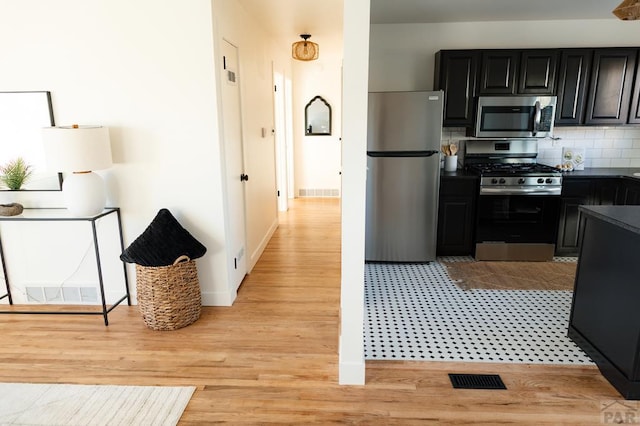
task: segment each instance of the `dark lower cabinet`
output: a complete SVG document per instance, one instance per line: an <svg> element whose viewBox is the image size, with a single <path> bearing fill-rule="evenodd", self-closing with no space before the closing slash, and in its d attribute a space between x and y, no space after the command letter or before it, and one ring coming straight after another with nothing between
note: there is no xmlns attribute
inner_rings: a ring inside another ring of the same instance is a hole
<svg viewBox="0 0 640 426"><path fill-rule="evenodd" d="M640 206L596 206L582 209L585 220L584 237L578 262L568 334L570 338L592 358L606 379L627 399L640 399L640 315L637 304L640 299L640 287L638 280L640 269L637 254L640 250Z"/></svg>
<svg viewBox="0 0 640 426"><path fill-rule="evenodd" d="M474 239L476 200L478 188L478 178L451 178L441 176L438 216L437 256L454 255L473 255L474 249Z"/></svg>
<svg viewBox="0 0 640 426"><path fill-rule="evenodd" d="M564 178L562 190L560 208L558 235L556 246L556 256L577 256L584 232L584 219L578 207L593 205L603 206L616 205L640 205L640 180L626 177L606 178Z"/></svg>
<svg viewBox="0 0 640 426"><path fill-rule="evenodd" d="M584 205L588 205L592 203L592 180L587 178L580 178L576 179L564 179L563 184L561 197L559 221L558 236L556 246L556 255L563 256L577 256L583 232L584 223L579 210L579 206Z"/></svg>
<svg viewBox="0 0 640 426"><path fill-rule="evenodd" d="M622 189L620 192L621 196L621 202L618 204L631 205L640 205L640 180L636 179L628 178L623 178L623 182Z"/></svg>
<svg viewBox="0 0 640 426"><path fill-rule="evenodd" d="M596 205L609 205L624 204L620 202L620 195L622 191L621 178L600 178L592 180L592 194L591 196L592 200L591 204Z"/></svg>

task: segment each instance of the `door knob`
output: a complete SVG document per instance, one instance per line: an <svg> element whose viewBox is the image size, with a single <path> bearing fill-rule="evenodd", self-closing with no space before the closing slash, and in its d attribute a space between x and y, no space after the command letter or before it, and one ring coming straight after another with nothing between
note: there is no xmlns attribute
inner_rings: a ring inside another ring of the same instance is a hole
<svg viewBox="0 0 640 426"><path fill-rule="evenodd" d="M248 175L247 175L243 173L242 175L241 173L240 180L243 181L248 181L249 179Z"/></svg>

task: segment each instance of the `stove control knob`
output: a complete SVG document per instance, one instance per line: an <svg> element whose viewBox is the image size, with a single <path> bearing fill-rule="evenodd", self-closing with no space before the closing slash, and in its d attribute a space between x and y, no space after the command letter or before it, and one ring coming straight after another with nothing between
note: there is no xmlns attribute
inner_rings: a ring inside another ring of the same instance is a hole
<svg viewBox="0 0 640 426"><path fill-rule="evenodd" d="M497 184L498 182L499 181L495 178L494 177L491 181L492 184Z"/></svg>
<svg viewBox="0 0 640 426"><path fill-rule="evenodd" d="M547 184L549 184L553 183L553 180L551 178L547 178L546 181Z"/></svg>
<svg viewBox="0 0 640 426"><path fill-rule="evenodd" d="M506 182L507 181L503 178L500 178L499 183L501 184L505 184Z"/></svg>
<svg viewBox="0 0 640 426"><path fill-rule="evenodd" d="M537 181L537 183L541 184L544 183L544 179L542 178L538 178Z"/></svg>
<svg viewBox="0 0 640 426"><path fill-rule="evenodd" d="M525 178L519 178L518 180L518 184L524 184L526 182Z"/></svg>

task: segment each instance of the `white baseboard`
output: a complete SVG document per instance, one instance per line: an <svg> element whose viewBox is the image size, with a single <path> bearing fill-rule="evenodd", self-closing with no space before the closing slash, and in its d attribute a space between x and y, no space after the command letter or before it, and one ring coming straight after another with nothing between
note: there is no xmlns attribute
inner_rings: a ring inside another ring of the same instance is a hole
<svg viewBox="0 0 640 426"><path fill-rule="evenodd" d="M339 377L338 381L340 385L365 385L365 365L364 361L360 363L349 362L345 362L339 361Z"/></svg>
<svg viewBox="0 0 640 426"><path fill-rule="evenodd" d="M267 245L278 227L278 217L274 221L256 249L252 252L248 260L247 269L247 273L250 273L253 268L266 248Z"/></svg>
<svg viewBox="0 0 640 426"><path fill-rule="evenodd" d="M231 295L227 292L201 292L202 306L231 306L233 302L231 299Z"/></svg>

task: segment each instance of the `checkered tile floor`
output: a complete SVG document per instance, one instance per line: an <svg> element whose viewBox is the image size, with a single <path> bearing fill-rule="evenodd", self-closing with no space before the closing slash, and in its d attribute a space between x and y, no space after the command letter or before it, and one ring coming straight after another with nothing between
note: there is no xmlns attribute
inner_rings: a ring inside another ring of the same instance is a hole
<svg viewBox="0 0 640 426"><path fill-rule="evenodd" d="M365 360L410 360L588 365L594 363L566 336L572 296L572 291L462 290L447 275L446 268L438 262L427 264L366 264L365 289L366 316L365 321ZM448 257L437 260L448 262L473 259L465 257ZM576 259L562 258L556 261L571 261Z"/></svg>

